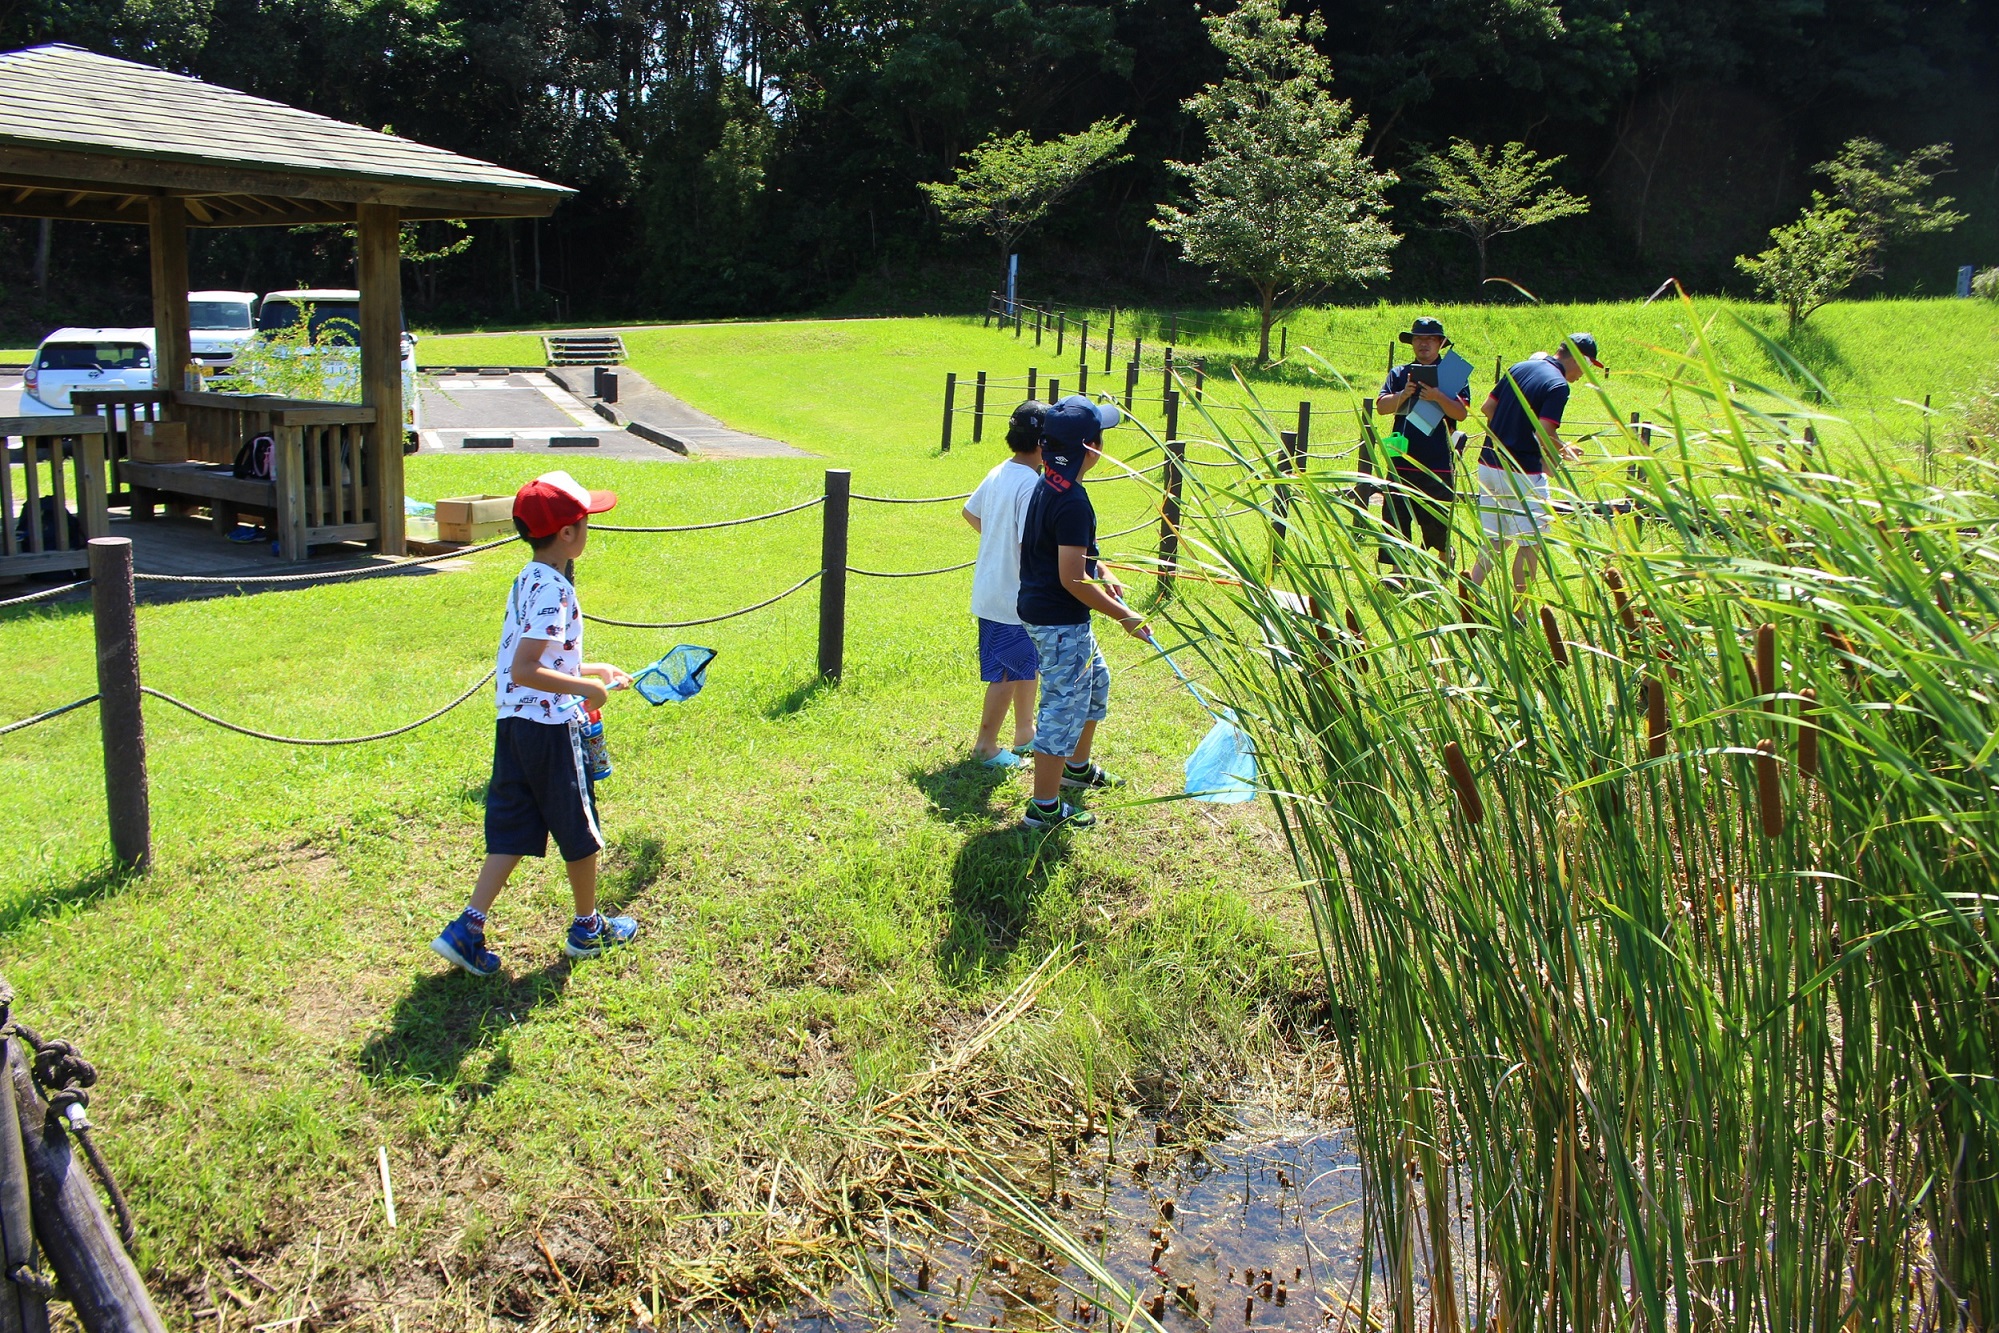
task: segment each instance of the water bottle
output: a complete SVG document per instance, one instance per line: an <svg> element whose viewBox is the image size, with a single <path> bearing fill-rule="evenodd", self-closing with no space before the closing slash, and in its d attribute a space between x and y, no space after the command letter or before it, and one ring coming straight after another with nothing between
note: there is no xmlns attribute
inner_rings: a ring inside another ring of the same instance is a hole
<svg viewBox="0 0 1999 1333"><path fill-rule="evenodd" d="M587 767L593 782L600 782L611 776L612 766L609 757L600 710L590 708L582 733Z"/></svg>

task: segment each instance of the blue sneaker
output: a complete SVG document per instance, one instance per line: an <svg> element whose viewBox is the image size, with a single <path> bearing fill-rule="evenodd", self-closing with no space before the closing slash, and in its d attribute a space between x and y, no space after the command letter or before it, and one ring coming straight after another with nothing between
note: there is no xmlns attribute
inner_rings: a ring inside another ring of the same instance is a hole
<svg viewBox="0 0 1999 1333"><path fill-rule="evenodd" d="M491 977L501 969L501 959L485 947L482 926L462 913L431 944L432 950L453 964L476 976Z"/></svg>
<svg viewBox="0 0 1999 1333"><path fill-rule="evenodd" d="M638 933L638 923L630 917L607 917L597 912L590 927L573 921L564 943L565 952L572 958L585 959L598 957L608 949L630 942Z"/></svg>

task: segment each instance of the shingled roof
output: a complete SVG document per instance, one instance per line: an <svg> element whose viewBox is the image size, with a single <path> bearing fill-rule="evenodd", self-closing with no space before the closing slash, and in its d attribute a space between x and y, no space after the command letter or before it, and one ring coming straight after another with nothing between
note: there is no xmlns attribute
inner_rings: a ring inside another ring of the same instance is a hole
<svg viewBox="0 0 1999 1333"><path fill-rule="evenodd" d="M395 204L406 218L544 216L573 191L530 175L148 66L56 43L0 54L0 213L144 224L148 196L179 195L186 199L192 225L233 226L352 221L357 203Z"/></svg>

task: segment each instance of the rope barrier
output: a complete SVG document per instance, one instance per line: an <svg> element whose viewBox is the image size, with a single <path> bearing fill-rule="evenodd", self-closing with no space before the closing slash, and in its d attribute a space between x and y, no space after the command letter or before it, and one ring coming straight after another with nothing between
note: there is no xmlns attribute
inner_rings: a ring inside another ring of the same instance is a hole
<svg viewBox="0 0 1999 1333"><path fill-rule="evenodd" d="M597 616L586 612L581 616L585 621L611 626L639 629L677 629L694 627L732 619L765 608L792 595L820 577L823 571L815 571L787 589L759 603L719 615L677 622L632 622Z"/></svg>
<svg viewBox="0 0 1999 1333"><path fill-rule="evenodd" d="M406 725L389 730L361 736L340 738L311 738L289 737L264 732L226 721L162 691L149 686L140 685L141 692L161 700L223 729L256 739L285 744L313 747L337 746L366 743L387 739L406 733L437 719L463 703L490 681L496 675L496 669L489 668L482 676L458 696L437 710Z"/></svg>
<svg viewBox="0 0 1999 1333"><path fill-rule="evenodd" d="M55 597L90 585L91 580L87 578L82 580L9 599L0 602L0 609L34 602Z"/></svg>
<svg viewBox="0 0 1999 1333"><path fill-rule="evenodd" d="M955 572L974 566L975 560L940 568L917 571L877 571L848 566L847 572L859 576L879 578L918 578Z"/></svg>
<svg viewBox="0 0 1999 1333"><path fill-rule="evenodd" d="M961 494L942 496L910 498L876 496L857 493L851 493L850 500L889 504L927 504L966 500L970 498L971 492Z"/></svg>
<svg viewBox="0 0 1999 1333"><path fill-rule="evenodd" d="M600 524L590 524L592 531L659 534L710 530L750 524L777 518L817 506L824 502L823 495L782 509L752 516L697 524L654 526L635 526Z"/></svg>
<svg viewBox="0 0 1999 1333"><path fill-rule="evenodd" d="M1132 527L1115 533L1101 535L1096 539L1100 542L1107 542L1151 528L1159 517L1154 515Z"/></svg>
<svg viewBox="0 0 1999 1333"><path fill-rule="evenodd" d="M100 696L95 693L89 696L71 703L17 721L0 728L0 736L38 724L97 702Z"/></svg>
<svg viewBox="0 0 1999 1333"><path fill-rule="evenodd" d="M134 571L133 579L144 582L231 586L249 584L284 584L331 581L384 574L468 556L521 540L517 535L510 535L440 554L345 570L276 575L213 576L159 574Z"/></svg>

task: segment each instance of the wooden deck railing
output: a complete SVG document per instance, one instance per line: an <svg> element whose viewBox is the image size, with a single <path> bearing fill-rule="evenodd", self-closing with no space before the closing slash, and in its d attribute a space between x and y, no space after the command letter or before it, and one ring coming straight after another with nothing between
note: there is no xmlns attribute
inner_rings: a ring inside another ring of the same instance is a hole
<svg viewBox="0 0 1999 1333"><path fill-rule="evenodd" d="M270 518L284 558L302 561L312 545L343 541L379 541L386 507L400 512L403 496L381 496L371 448L377 413L373 407L277 397L178 391L167 393L78 392L73 396L81 410L101 413L110 425L115 470L129 483L133 517L149 516L156 496L173 493L208 505L218 527L232 526L243 511ZM125 444L125 429L132 420L174 421L187 425L188 465L131 464ZM233 463L243 444L260 434L270 434L275 442L274 480L267 482L238 479L217 469Z"/></svg>
<svg viewBox="0 0 1999 1333"><path fill-rule="evenodd" d="M87 539L109 535L106 484L109 471L105 422L98 416L0 418L0 437L19 437L22 449L20 495L16 495L11 460L0 471L0 576L16 576L58 570L82 570L88 567ZM71 522L81 531L72 534Z"/></svg>

